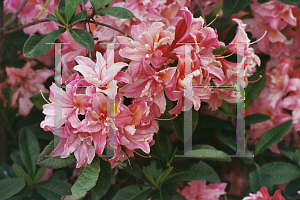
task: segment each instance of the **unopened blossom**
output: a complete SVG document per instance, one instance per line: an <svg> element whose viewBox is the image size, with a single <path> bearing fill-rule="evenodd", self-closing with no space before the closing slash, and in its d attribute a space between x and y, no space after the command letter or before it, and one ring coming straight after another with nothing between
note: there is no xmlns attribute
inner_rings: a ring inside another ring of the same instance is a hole
<svg viewBox="0 0 300 200"><path fill-rule="evenodd" d="M180 193L188 200L218 200L221 195L225 194L225 190L227 183L213 184L206 185L206 181L192 181L187 184L190 186L186 186Z"/></svg>
<svg viewBox="0 0 300 200"><path fill-rule="evenodd" d="M35 62L27 62L23 68L7 67L5 68L8 78L7 83L10 85L12 93L12 100L11 107L19 107L18 115L27 116L30 112L34 105L29 98L35 94L39 93L40 89L44 92L48 92L43 83L50 77L55 73L51 70L45 69L33 70L32 67Z"/></svg>

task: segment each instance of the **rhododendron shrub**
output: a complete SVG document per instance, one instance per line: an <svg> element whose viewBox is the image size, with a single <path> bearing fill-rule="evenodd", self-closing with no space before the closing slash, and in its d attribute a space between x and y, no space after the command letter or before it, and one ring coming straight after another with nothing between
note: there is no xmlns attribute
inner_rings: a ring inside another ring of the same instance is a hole
<svg viewBox="0 0 300 200"><path fill-rule="evenodd" d="M299 52L300 3L295 0L246 0L147 0L143 1L131 0L122 1L118 0L5 0L0 8L0 30L1 65L0 100L1 147L0 166L0 199L56 199L127 200L160 199L215 200L219 199L270 200L298 199L300 190L300 91Z"/></svg>

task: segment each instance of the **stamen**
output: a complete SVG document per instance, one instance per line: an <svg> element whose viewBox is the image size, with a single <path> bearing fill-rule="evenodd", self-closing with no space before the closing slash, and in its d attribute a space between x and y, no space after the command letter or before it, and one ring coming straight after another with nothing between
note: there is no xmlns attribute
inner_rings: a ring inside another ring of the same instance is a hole
<svg viewBox="0 0 300 200"><path fill-rule="evenodd" d="M245 81L249 83L254 83L259 81L262 77L262 75L260 75L258 79L254 81Z"/></svg>
<svg viewBox="0 0 300 200"><path fill-rule="evenodd" d="M47 100L43 94L42 90L40 90L41 95L44 100L49 104L53 104Z"/></svg>
<svg viewBox="0 0 300 200"><path fill-rule="evenodd" d="M207 27L211 25L219 16L219 14L216 14L216 17L207 25L205 26Z"/></svg>
<svg viewBox="0 0 300 200"><path fill-rule="evenodd" d="M140 154L136 151L133 152L140 156L146 158L151 158L151 155L147 156L142 155Z"/></svg>
<svg viewBox="0 0 300 200"><path fill-rule="evenodd" d="M143 52L143 51L134 46L128 38L127 34L125 34L125 36L128 41L133 47L142 52Z"/></svg>
<svg viewBox="0 0 300 200"><path fill-rule="evenodd" d="M175 119L178 115L177 113L175 116L169 119L164 119L156 118L156 120L166 121Z"/></svg>
<svg viewBox="0 0 300 200"><path fill-rule="evenodd" d="M236 51L237 47L236 46L234 52L233 52L230 54L226 56L220 56L216 58L222 58L220 59L225 58L226 58L231 56L236 53Z"/></svg>
<svg viewBox="0 0 300 200"><path fill-rule="evenodd" d="M204 89L202 93L199 94L204 94L205 90L206 92L207 87L204 87Z"/></svg>
<svg viewBox="0 0 300 200"><path fill-rule="evenodd" d="M262 37L259 39L249 44L251 45L256 43L263 39L267 33L267 30L266 30Z"/></svg>

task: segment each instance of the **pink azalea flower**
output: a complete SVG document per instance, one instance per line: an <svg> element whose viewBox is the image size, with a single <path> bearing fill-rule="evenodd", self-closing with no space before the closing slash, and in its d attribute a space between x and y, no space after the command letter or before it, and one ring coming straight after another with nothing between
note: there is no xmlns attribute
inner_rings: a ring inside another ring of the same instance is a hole
<svg viewBox="0 0 300 200"><path fill-rule="evenodd" d="M46 80L54 74L52 70L44 69L34 70L31 68L34 62L27 62L25 66L22 68L7 67L5 68L8 78L7 82L11 86L12 94L13 92L12 98L12 102L11 107L15 107L19 106L19 110L17 115L27 116L30 112L34 105L29 99L32 95L37 94L41 90L44 92L48 92L48 91L43 84Z"/></svg>
<svg viewBox="0 0 300 200"><path fill-rule="evenodd" d="M38 15L42 9L45 3L43 0L29 0L18 16L19 20L18 18L20 24L26 24L32 22ZM24 29L25 33L30 35L34 33L38 32L44 35L58 28L57 23L51 21L49 22L42 23L35 25L34 25ZM18 8L21 5L22 1L18 0L4 0L4 5L5 13L15 13ZM53 6L57 9L59 1L57 0L53 0L55 1L50 1L49 6L48 4L47 9L51 11L53 14ZM44 19L49 14L46 10L41 17L41 19Z"/></svg>
<svg viewBox="0 0 300 200"><path fill-rule="evenodd" d="M181 194L187 198L187 200L218 200L220 196L224 194L227 183L213 184L206 185L206 181L192 181L187 184L190 186L186 186L181 192Z"/></svg>
<svg viewBox="0 0 300 200"><path fill-rule="evenodd" d="M249 195L251 196L247 197L244 197L243 200L285 200L285 198L281 195L281 191L279 189L275 191L274 195L271 197L268 192L267 188L264 186L259 190L261 191L259 191L255 194L250 193Z"/></svg>
<svg viewBox="0 0 300 200"><path fill-rule="evenodd" d="M170 31L163 30L164 23L156 22L151 25L147 31L146 25L143 23L132 27L131 33L134 40L128 38L123 36L118 36L117 39L120 44L121 48L119 53L122 57L127 58L134 61L141 62L144 58L147 63L152 63L153 67L158 68L162 66L166 61L169 55L169 47L173 39L173 35Z"/></svg>
<svg viewBox="0 0 300 200"><path fill-rule="evenodd" d="M263 35L266 30L267 34L259 43L258 41L258 46L259 50L265 53L269 53L269 42L273 43L278 42L286 42L286 37L279 31L286 27L289 24L296 27L296 19L292 13L292 6L288 5L282 4L278 1L273 0L262 4L259 4L256 0L250 5L252 13L254 17L253 19L247 19L243 21L248 25L246 30L252 33L253 37L259 38Z"/></svg>

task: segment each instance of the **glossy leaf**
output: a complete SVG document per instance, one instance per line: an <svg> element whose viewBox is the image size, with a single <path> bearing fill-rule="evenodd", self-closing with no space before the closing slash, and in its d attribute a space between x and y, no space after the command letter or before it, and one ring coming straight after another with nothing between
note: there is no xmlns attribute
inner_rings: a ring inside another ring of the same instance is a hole
<svg viewBox="0 0 300 200"><path fill-rule="evenodd" d="M267 149L271 146L279 142L281 138L282 138L288 133L292 126L293 121L291 120L288 121L283 123L267 131L261 135L255 147L255 151L254 155L256 155L262 152Z"/></svg>
<svg viewBox="0 0 300 200"><path fill-rule="evenodd" d="M300 168L297 166L289 163L283 162L271 162L273 163L266 164L261 167L261 172L265 174L269 174L271 177L272 184L275 185L288 182L296 179L300 177Z"/></svg>
<svg viewBox="0 0 300 200"><path fill-rule="evenodd" d="M84 20L87 16L87 11L86 10L82 10L82 11L72 18L71 17L70 24L72 23L75 23L79 21Z"/></svg>
<svg viewBox="0 0 300 200"><path fill-rule="evenodd" d="M100 172L99 177L95 186L91 191L95 192L98 196L102 197L106 194L110 187L112 183L114 175L114 171L116 170L111 169L111 164L107 161L102 160L104 159L100 159L100 164L101 168Z"/></svg>
<svg viewBox="0 0 300 200"><path fill-rule="evenodd" d="M91 34L85 30L81 29L73 29L69 30L70 33L72 38L73 38L75 42L79 44L90 51L93 51L94 49L94 40Z"/></svg>
<svg viewBox="0 0 300 200"><path fill-rule="evenodd" d="M16 194L20 191L25 187L25 183L24 179L20 178L8 178L10 179L6 179L0 180L0 199L3 200L7 199L12 196Z"/></svg>
<svg viewBox="0 0 300 200"><path fill-rule="evenodd" d="M35 58L40 57L44 55L49 51L52 46L52 44L46 44L49 43L54 43L56 39L58 39L60 35L64 33L65 31L65 29L57 29L59 30L55 30L44 36L38 36L34 34L30 36L27 40L24 45L23 52L24 56L28 58Z"/></svg>
<svg viewBox="0 0 300 200"><path fill-rule="evenodd" d="M176 118L172 120L173 126L178 137L181 141L184 141L184 127L189 126L191 125L186 123L185 124L184 116L184 112L181 112ZM198 122L198 111L197 111L192 108L192 133L194 133L196 129ZM189 112L191 111L187 111L185 112Z"/></svg>
<svg viewBox="0 0 300 200"><path fill-rule="evenodd" d="M63 25L66 25L66 23L63 16L62 16L56 8L53 8L55 16Z"/></svg>
<svg viewBox="0 0 300 200"><path fill-rule="evenodd" d="M39 155L40 148L36 137L34 133L28 128L26 127L22 129L19 134L19 145L21 158L28 173L31 178L35 178L34 177L36 170L36 161Z"/></svg>
<svg viewBox="0 0 300 200"><path fill-rule="evenodd" d="M72 185L64 181L60 180L47 180L49 181L42 182L35 185L35 190L42 196L47 200L58 200L62 198L63 196L72 194L71 193L71 189Z"/></svg>
<svg viewBox="0 0 300 200"><path fill-rule="evenodd" d="M90 2L92 5L94 10L96 10L96 11L100 9L101 7L101 0L90 0Z"/></svg>
<svg viewBox="0 0 300 200"><path fill-rule="evenodd" d="M270 119L271 118L267 115L266 115L259 113L255 113L257 114L253 114L245 117L245 126L252 124L259 123Z"/></svg>
<svg viewBox="0 0 300 200"><path fill-rule="evenodd" d="M226 19L227 18L233 14L237 14L241 11L253 1L249 0L224 0L223 3L223 15Z"/></svg>
<svg viewBox="0 0 300 200"><path fill-rule="evenodd" d="M105 14L113 16L113 17L125 19L135 18L135 17L131 11L127 9L119 7L107 7L105 8L104 8L98 11L101 14Z"/></svg>
<svg viewBox="0 0 300 200"><path fill-rule="evenodd" d="M44 149L39 156L37 161L36 163L40 166L44 167L45 168L49 168L54 169L66 167L70 165L76 161L76 160L73 154L70 157L66 158L54 157L50 156L50 154L54 149L54 141L51 141Z"/></svg>
<svg viewBox="0 0 300 200"><path fill-rule="evenodd" d="M186 157L187 156L194 157L198 157L199 159L208 160L224 162L231 162L231 158L225 152L217 150L209 149L192 149L194 150L185 152Z"/></svg>
<svg viewBox="0 0 300 200"><path fill-rule="evenodd" d="M85 197L86 193L90 190L96 185L98 178L100 170L100 161L98 157L95 157L92 163L87 165L87 166L82 168L81 171L81 172L77 180L74 184L71 190L72 191L72 195L67 197L66 199L73 200L81 199L81 198Z"/></svg>
<svg viewBox="0 0 300 200"><path fill-rule="evenodd" d="M113 200L144 200L147 198L151 191L152 190L150 186L144 185L130 185L132 186L128 186L118 191L116 195L114 196Z"/></svg>
<svg viewBox="0 0 300 200"><path fill-rule="evenodd" d="M65 5L65 22L68 24L69 23L71 18L72 18L76 11L79 3L79 0L66 0Z"/></svg>

